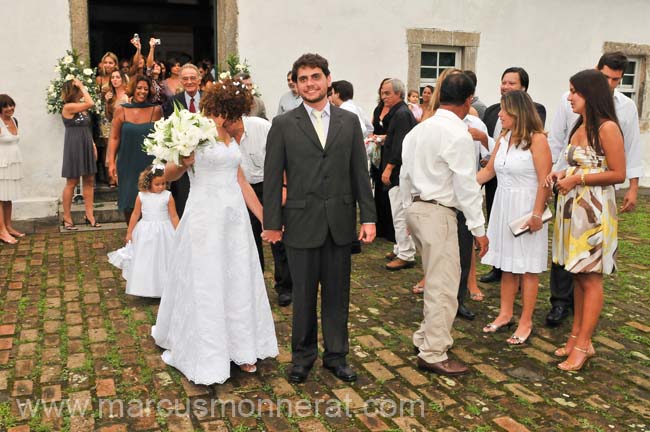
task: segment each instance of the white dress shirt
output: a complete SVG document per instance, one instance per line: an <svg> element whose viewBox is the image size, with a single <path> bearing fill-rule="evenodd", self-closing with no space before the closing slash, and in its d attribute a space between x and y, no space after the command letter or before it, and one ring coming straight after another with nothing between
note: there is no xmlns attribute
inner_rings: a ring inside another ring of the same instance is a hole
<svg viewBox="0 0 650 432"><path fill-rule="evenodd" d="M490 155L495 145L494 139L488 135L488 130L486 125L480 118L470 114L468 114L463 121L469 127L477 129L486 134L488 143L488 148L485 148L480 141L474 140L476 148L477 166L477 170L480 169L480 160Z"/></svg>
<svg viewBox="0 0 650 432"><path fill-rule="evenodd" d="M613 95L616 113L623 134L626 162L626 177L630 179L643 177L644 173L641 152L641 142L637 108L633 101L619 91L615 90ZM568 97L569 93L565 92L553 120L549 137L549 144L551 148L554 164L553 171L565 170L569 166L562 153L569 141L569 135L579 115L573 112Z"/></svg>
<svg viewBox="0 0 650 432"><path fill-rule="evenodd" d="M266 149L267 136L272 124L267 120L257 117L244 116L242 119L244 127L244 132L240 141L241 163L242 170L247 181L251 184L256 184L264 181L264 164Z"/></svg>
<svg viewBox="0 0 650 432"><path fill-rule="evenodd" d="M186 92L184 92L184 95L186 103L187 108L189 111L191 99L193 98L194 100L195 112L200 112L199 106L200 98L200 92L198 91L193 95L195 96L191 96Z"/></svg>
<svg viewBox="0 0 650 432"><path fill-rule="evenodd" d="M400 187L403 199L407 205L413 196L418 196L423 200L435 200L442 205L455 208L463 212L468 228L474 236L485 236L484 218L482 207L481 186L476 182L477 159L475 155L476 147L467 129L467 125L452 112L444 109L438 109L434 116L414 127L403 140L402 159L403 163L400 174Z"/></svg>
<svg viewBox="0 0 650 432"><path fill-rule="evenodd" d="M361 128L364 138L366 138L369 134L363 118L361 113L357 105L351 100L344 101L339 107L340 108L351 112L356 115L359 119L360 124Z"/></svg>
<svg viewBox="0 0 650 432"><path fill-rule="evenodd" d="M321 119L325 141L326 142L328 134L330 120L331 116L330 111L330 104L328 101L323 109L321 115ZM313 108L303 102L303 106L304 106L311 121L316 129L316 119L314 115L312 115Z"/></svg>

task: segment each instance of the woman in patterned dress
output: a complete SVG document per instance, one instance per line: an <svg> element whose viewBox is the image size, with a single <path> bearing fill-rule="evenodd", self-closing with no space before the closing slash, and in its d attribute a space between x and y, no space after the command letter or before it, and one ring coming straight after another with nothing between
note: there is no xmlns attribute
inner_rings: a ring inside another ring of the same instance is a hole
<svg viewBox="0 0 650 432"><path fill-rule="evenodd" d="M598 70L590 69L575 74L570 80L570 92L568 98L574 112L580 115L571 132L569 142L564 152L569 166L566 170L551 173L547 178L547 185L555 183L559 193L553 241L553 261L574 274L574 320L571 333L566 344L554 352L558 356L567 356L566 360L558 365L559 369L571 371L580 370L586 361L596 353L591 341L603 304L603 274L611 274L616 268L617 236L617 222L614 184L621 183L625 180L625 155L622 135L616 115L612 94L605 77Z"/></svg>

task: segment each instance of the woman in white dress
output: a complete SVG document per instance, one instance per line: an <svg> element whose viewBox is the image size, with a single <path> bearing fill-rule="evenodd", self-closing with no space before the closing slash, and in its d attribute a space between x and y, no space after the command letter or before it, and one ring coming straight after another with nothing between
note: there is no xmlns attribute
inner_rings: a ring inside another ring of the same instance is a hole
<svg viewBox="0 0 650 432"><path fill-rule="evenodd" d="M551 154L541 120L529 95L523 91L511 91L503 96L499 115L503 128L488 165L477 174L477 181L482 185L497 175L498 185L487 231L490 247L481 262L502 269L500 308L499 314L494 321L483 328L484 333L493 333L504 327L512 326L514 301L520 285L522 293L522 312L517 328L507 341L511 346L525 343L533 329L532 318L538 290L539 274L547 269L548 245L548 227L541 221L550 189L545 187L545 179L552 167ZM509 226L510 222L533 212L524 226L529 226L530 232L515 237Z"/></svg>
<svg viewBox="0 0 650 432"><path fill-rule="evenodd" d="M0 94L0 242L11 244L18 243L17 239L26 235L13 228L11 219L12 211L12 200L19 198L21 194L22 164L22 158L19 146L18 122L13 116L16 104L8 94Z"/></svg>
<svg viewBox="0 0 650 432"><path fill-rule="evenodd" d="M176 231L176 245L171 254L168 281L164 288L156 324L152 331L156 344L166 349L162 356L165 362L181 371L187 378L197 384L224 383L230 376L230 363L235 362L244 372L255 372L257 360L279 355L272 314L246 207L250 208L256 217L262 220L262 207L251 186L247 183L240 167L241 154L236 141L228 136L223 126L224 122L236 120L249 111L252 103L252 94L241 82L228 80L218 82L201 95L201 108L204 114L214 120L223 142L200 147L193 155L183 160L183 167L167 164L166 175L169 180L175 180L187 171L191 182L186 208Z"/></svg>

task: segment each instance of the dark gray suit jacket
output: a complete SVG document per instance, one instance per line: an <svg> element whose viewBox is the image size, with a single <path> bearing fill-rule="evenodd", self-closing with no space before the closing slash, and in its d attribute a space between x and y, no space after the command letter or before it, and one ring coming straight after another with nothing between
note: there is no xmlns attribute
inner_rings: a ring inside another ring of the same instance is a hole
<svg viewBox="0 0 650 432"><path fill-rule="evenodd" d="M321 144L306 110L302 104L295 109L274 118L267 140L264 175L264 228L271 230L285 229L283 240L286 245L295 248L313 248L323 246L329 230L336 245L350 244L356 238L356 203L359 202L361 223L376 222L375 209L370 186L367 161L362 132L356 115L332 105L329 110L331 115L325 149ZM287 200L284 208L280 205L284 170L287 174Z"/></svg>

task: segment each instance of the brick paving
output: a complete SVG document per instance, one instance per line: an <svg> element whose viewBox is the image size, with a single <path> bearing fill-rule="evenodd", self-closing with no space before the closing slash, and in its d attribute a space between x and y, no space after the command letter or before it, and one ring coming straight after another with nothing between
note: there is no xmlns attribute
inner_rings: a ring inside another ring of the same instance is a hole
<svg viewBox="0 0 650 432"><path fill-rule="evenodd" d="M160 352L149 335L159 302L125 295L120 271L107 264L106 253L121 246L124 229L61 234L55 226L41 226L15 246L0 246L0 431L20 432L53 430L115 432L160 430L169 431L419 431L428 430L461 431L650 430L650 286L650 198L644 197L637 213L621 217L620 272L606 279L605 306L594 343L598 354L580 374L558 371L552 351L565 340L570 324L552 330L543 326L548 294L548 274L543 275L535 318L536 330L529 344L519 348L505 345L506 333L484 335L480 330L498 311L498 285L482 285L487 301L467 303L478 314L475 322L455 321L453 355L467 363L473 372L466 377L446 378L418 370L410 336L421 318L422 299L409 291L420 275L418 268L394 273L383 270L383 256L390 246L382 240L364 248L364 253L353 258L350 361L359 373L359 380L352 384L340 382L317 363L306 383L294 386L285 379L290 365L289 347L291 308L277 308L275 292L269 289L281 351L279 358L260 362L256 375L242 374L235 367L226 385L195 386L160 360ZM266 270L267 285L271 286L271 272Z"/></svg>

